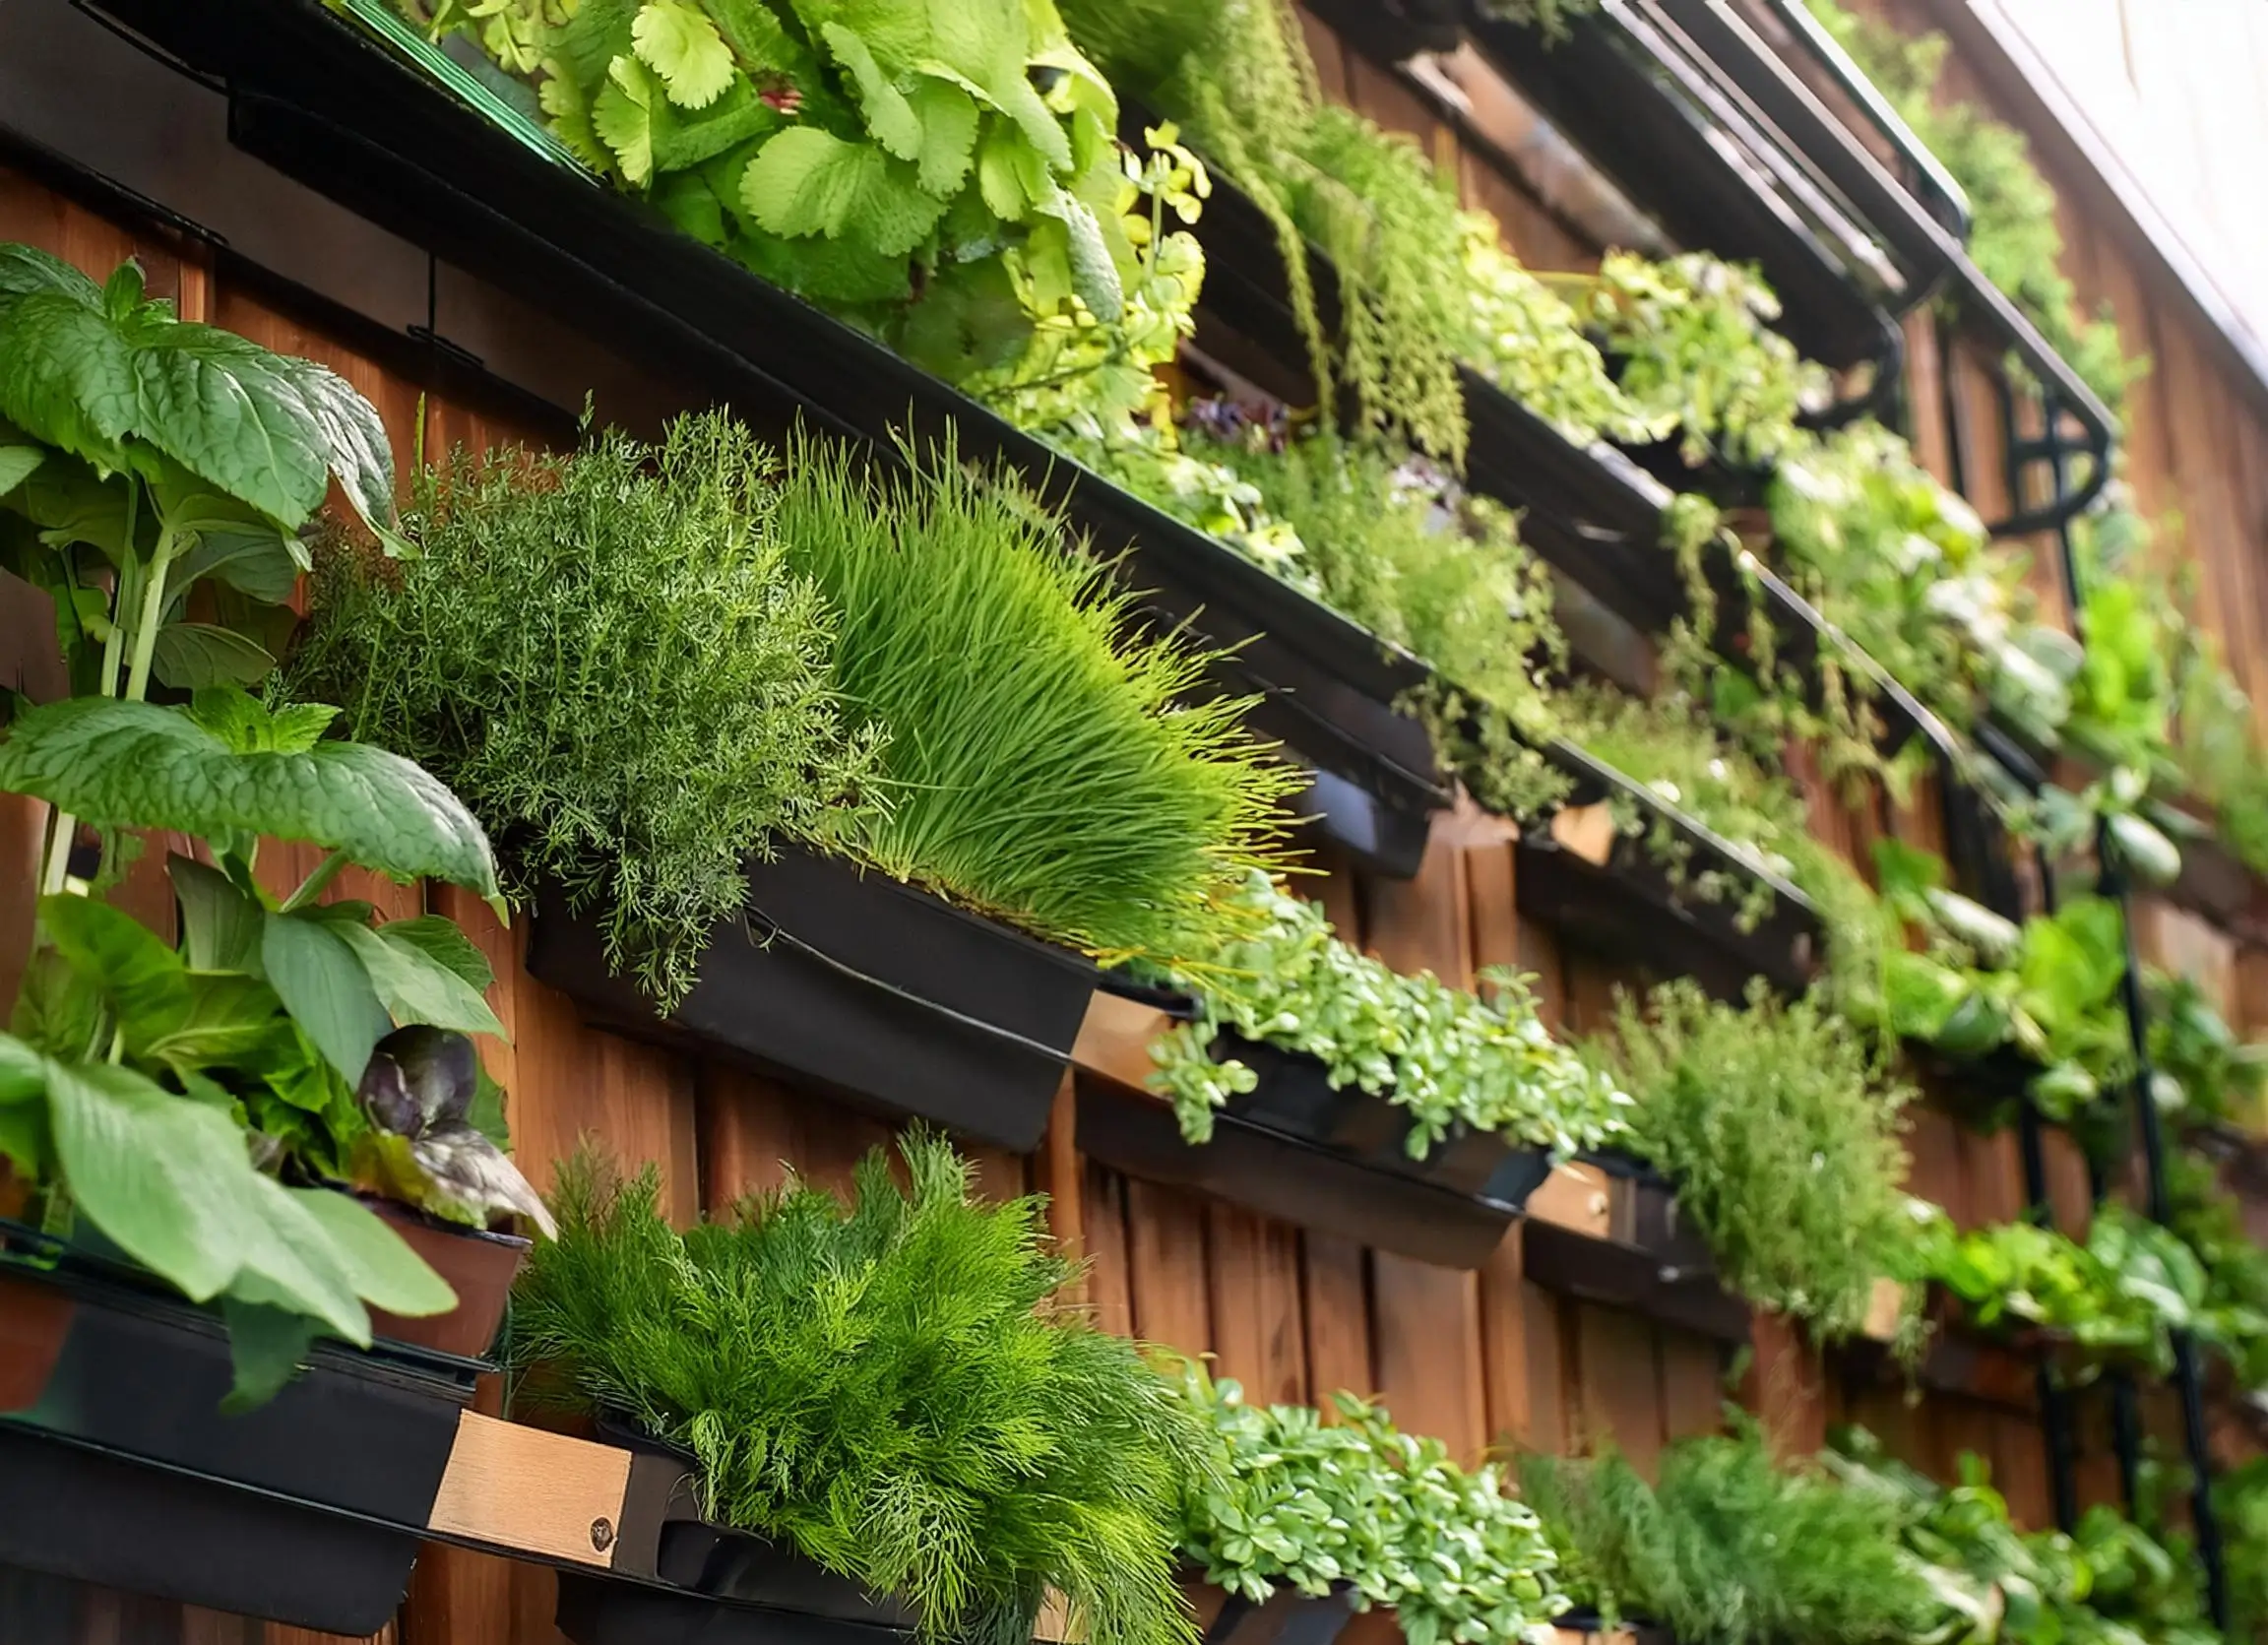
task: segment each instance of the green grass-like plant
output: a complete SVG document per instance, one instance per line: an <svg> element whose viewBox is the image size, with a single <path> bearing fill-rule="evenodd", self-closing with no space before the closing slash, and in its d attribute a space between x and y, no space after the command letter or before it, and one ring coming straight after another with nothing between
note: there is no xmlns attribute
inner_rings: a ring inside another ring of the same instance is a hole
<svg viewBox="0 0 2268 1645"><path fill-rule="evenodd" d="M577 1404L613 1409L699 1458L704 1510L719 1521L786 1542L832 1570L914 1604L926 1637L997 1645L1028 1639L1045 1588L1061 1592L1098 1645L1187 1645L1196 1638L1173 1577L1177 1513L1207 1455L1201 1431L1176 1390L1130 1342L1101 1332L1056 1296L1076 1270L1047 1240L1037 1196L987 1206L972 1198L970 1168L942 1139L914 1133L900 1144L904 1188L879 1149L858 1166L850 1201L795 1180L680 1234L659 1213L654 1170L629 1182L588 1154L563 1167L555 1196L562 1235L533 1258L516 1295L512 1356Z"/></svg>
<svg viewBox="0 0 2268 1645"><path fill-rule="evenodd" d="M780 475L775 455L727 417L710 414L673 422L657 447L609 433L575 455L537 457L510 450L422 472L402 527L419 552L396 563L339 548L322 560L311 627L293 663L301 689L346 705L348 731L420 761L464 796L498 838L520 894L549 876L601 915L609 959L666 1003L688 988L707 933L745 903L742 858L774 837L808 839L858 795L873 770L873 741L848 731L831 691L835 624L820 590L794 570L772 521Z"/></svg>
<svg viewBox="0 0 2268 1645"><path fill-rule="evenodd" d="M1859 1031L1816 996L1782 1004L1758 981L1743 1008L1709 999L1691 981L1681 980L1619 1002L1610 1043L1601 1053L1634 1103L1630 1117L1635 1149L1676 1182L1679 1207L1701 1228L1728 1282L1755 1302L1804 1319L1823 1340L1850 1336L1865 1323L1875 1280L1890 1274L1897 1248L1911 1238L1901 1113L1917 1093L1882 1069L1878 1051Z"/></svg>
<svg viewBox="0 0 2268 1645"><path fill-rule="evenodd" d="M1017 479L968 473L950 444L899 471L865 472L848 448L798 437L771 518L791 566L816 584L837 615L834 681L847 719L882 743L877 784L883 806L835 812L827 838L837 848L980 911L1096 952L1171 957L1211 939L1216 902L1237 890L1247 872L1282 865L1279 804L1300 781L1240 728L1244 703L1203 696L1206 655L1134 622L1134 596L1112 586L1106 567L1064 540L1059 524Z"/></svg>
<svg viewBox="0 0 2268 1645"><path fill-rule="evenodd" d="M1187 1499L1181 1545L1210 1581L1258 1606L1284 1587L1318 1597L1339 1583L1351 1587L1357 1608L1391 1608L1409 1645L1473 1645L1524 1636L1567 1608L1552 1582L1554 1559L1534 1513L1508 1490L1495 1464L1468 1472L1452 1462L1442 1441L1399 1432L1383 1407L1343 1392L1335 1397L1335 1421L1306 1406L1251 1406L1236 1381L1212 1379L1195 1364L1185 1372L1189 1402L1210 1427L1219 1452L1217 1474Z"/></svg>
<svg viewBox="0 0 2268 1645"><path fill-rule="evenodd" d="M1607 1616L1644 1618L1666 1625L1682 1645L1883 1645L1924 1638L1937 1613L1930 1584L1898 1545L1899 1507L1875 1494L1844 1488L1814 1468L1780 1469L1754 1421L1742 1419L1731 1435L1698 1436L1672 1444L1662 1453L1658 1485L1652 1486L1616 1451L1584 1460L1529 1456L1520 1461L1520 1484L1560 1555L1563 1584L1573 1598Z"/></svg>

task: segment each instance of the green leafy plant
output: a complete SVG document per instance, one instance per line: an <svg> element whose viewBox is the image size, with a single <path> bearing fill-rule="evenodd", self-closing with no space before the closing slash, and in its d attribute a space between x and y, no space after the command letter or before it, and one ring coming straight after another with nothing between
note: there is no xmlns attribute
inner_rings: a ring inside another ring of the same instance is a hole
<svg viewBox="0 0 2268 1645"><path fill-rule="evenodd" d="M2173 1645L2210 1645L2218 1636L2201 1625L2200 1596L2185 1545L2163 1543L2104 1503L2089 1507L2074 1532L2018 1530L1984 1461L1970 1452L1960 1457L1957 1483L1945 1487L1886 1457L1878 1440L1861 1429L1842 1429L1821 1459L1846 1487L1895 1510L1900 1544L1925 1576L1941 1614L1919 1638L1965 1645L2134 1645L2146 1640Z"/></svg>
<svg viewBox="0 0 2268 1645"><path fill-rule="evenodd" d="M1611 1619L1634 1616L1662 1623L1684 1645L1759 1645L1796 1639L1862 1645L1932 1637L1923 1628L1936 1611L1929 1583L1898 1547L1896 1506L1871 1494L1844 1488L1818 1467L1777 1467L1756 1424L1744 1418L1732 1434L1693 1437L1671 1444L1662 1454L1658 1485L1651 1486L1615 1451L1591 1459L1524 1456L1519 1480L1560 1556L1563 1584L1572 1597Z"/></svg>
<svg viewBox="0 0 2268 1645"><path fill-rule="evenodd" d="M2163 1372L2173 1365L2171 1332L2183 1329L2241 1363L2268 1331L2268 1317L2242 1297L2214 1294L2206 1266L2180 1235L2113 1203L2097 1208L2085 1243L2028 1222L1960 1233L1940 1214L1919 1220L1912 1276L1940 1285L1963 1304L1976 1327L1989 1332L2035 1327L2075 1347L2083 1372L2105 1360L2136 1360Z"/></svg>
<svg viewBox="0 0 2268 1645"><path fill-rule="evenodd" d="M1455 354L1470 326L1459 283L1443 276L1461 268L1465 230L1454 195L1415 144L1322 98L1297 22L1284 0L1139 0L1131 6L1076 0L1061 11L1073 36L1120 87L1154 99L1177 119L1212 161L1251 196L1273 224L1284 256L1292 303L1305 333L1321 414L1334 418L1344 394L1353 404L1353 431L1461 464L1467 435ZM1316 304L1309 242L1333 260L1340 283L1337 325L1327 328Z"/></svg>
<svg viewBox="0 0 2268 1645"><path fill-rule="evenodd" d="M0 748L0 788L49 804L34 942L9 1035L0 1036L0 1157L36 1189L43 1220L59 1234L87 1228L197 1302L218 1301L230 1329L239 1405L281 1387L318 1333L369 1345L368 1303L410 1316L452 1308L451 1290L365 1207L331 1187L344 1182L478 1227L503 1210L546 1221L542 1205L473 1119L482 1085L469 1034L502 1032L482 996L489 968L453 922L431 917L376 924L368 903L315 901L346 865L498 892L487 838L450 791L420 769L380 749L322 737L336 711L307 705L272 712L241 690L273 667L267 644L308 553L299 538L336 479L368 530L391 546L393 461L374 409L335 374L213 328L179 322L127 263L103 286L32 247L0 246L0 539L13 569L51 593L74 698L19 711ZM192 837L203 850L168 864L182 916L177 948L98 899L153 828ZM315 845L329 854L289 897L278 900L254 878L262 836ZM101 836L92 886L71 879L72 849L82 823ZM194 691L185 706L148 702L152 687Z"/></svg>
<svg viewBox="0 0 2268 1645"><path fill-rule="evenodd" d="M1683 459L1695 467L1713 457L1738 467L1761 467L1807 448L1812 441L1797 419L1826 408L1833 392L1830 376L1769 328L1781 311L1778 298L1757 271L1694 252L1659 263L1618 251L1607 255L1596 277L1553 276L1550 285L1569 301L1578 323L1597 336L1612 362L1613 378L1654 439L1680 433Z"/></svg>
<svg viewBox="0 0 2268 1645"><path fill-rule="evenodd" d="M1114 323L1141 262L1121 221L1116 98L1102 75L1070 44L1051 11L994 0L935 9L918 0L862 0L853 6L714 0L506 0L505 4L410 12L432 31L464 30L509 71L535 76L551 127L583 160L623 187L650 198L682 228L775 282L869 321L917 361L954 378L1015 359L1039 325L1080 314Z"/></svg>
<svg viewBox="0 0 2268 1645"><path fill-rule="evenodd" d="M1890 1273L1894 1249L1909 1238L1901 1111L1917 1094L1881 1068L1878 1052L1852 1024L1814 997L1783 1005L1758 981L1744 1009L1712 1000L1695 984L1683 980L1618 1002L1611 1039L1598 1053L1634 1102L1629 1113L1632 1148L1676 1182L1679 1205L1707 1237L1726 1279L1753 1301L1803 1318L1824 1341L1849 1336L1865 1325L1876 1280Z"/></svg>
<svg viewBox="0 0 2268 1645"><path fill-rule="evenodd" d="M680 1234L659 1213L654 1170L628 1183L589 1154L567 1163L554 1195L562 1234L536 1255L517 1290L513 1355L571 1402L614 1410L699 1458L703 1509L720 1521L784 1541L830 1569L915 1605L926 1638L1028 1641L1046 1587L1061 1592L1098 1645L1172 1645L1195 1640L1173 1578L1176 1517L1206 1455L1203 1433L1171 1383L1149 1366L1134 1344L1102 1333L1057 1295L1077 1271L1045 1239L1039 1198L988 1205L973 1199L969 1166L939 1139L914 1133L899 1146L908 1185L901 1189L880 1150L857 1167L850 1202L795 1180Z"/></svg>
<svg viewBox="0 0 2268 1645"><path fill-rule="evenodd" d="M1187 1497L1181 1545L1209 1581L1257 1606L1285 1587L1317 1597L1345 1584L1359 1609L1389 1608L1411 1645L1471 1645L1524 1635L1567 1608L1550 1581L1554 1559L1533 1513L1507 1490L1494 1464L1468 1473L1451 1461L1441 1441L1401 1433L1381 1406L1341 1392L1331 1422L1309 1407L1250 1405L1234 1380L1213 1381L1199 1365L1185 1369L1186 1396L1209 1427L1219 1454L1215 1473Z"/></svg>
<svg viewBox="0 0 2268 1645"><path fill-rule="evenodd" d="M1616 381L1577 312L1549 282L1527 271L1502 245L1500 225L1483 212L1467 211L1463 216L1469 324L1460 350L1462 357L1574 443L1587 445L1605 436L1641 442L1661 436Z"/></svg>
<svg viewBox="0 0 2268 1645"><path fill-rule="evenodd" d="M422 473L402 528L418 552L396 564L340 545L323 558L310 629L293 660L297 684L346 703L349 731L384 741L441 775L496 831L523 896L540 876L554 878L602 918L609 960L664 1002L682 996L713 926L737 915L747 898L741 858L772 836L816 840L831 807L857 805L876 759L872 741L849 732L833 689L834 619L819 589L795 571L772 520L780 475L776 457L724 416L676 421L654 448L613 433L567 457L503 452Z"/></svg>
<svg viewBox="0 0 2268 1645"><path fill-rule="evenodd" d="M1321 599L1382 638L1415 652L1436 667L1443 683L1420 703L1439 748L1484 804L1506 815L1535 816L1565 794L1565 783L1532 747L1551 727L1545 677L1566 664L1566 644L1554 618L1549 574L1519 539L1516 515L1493 500L1467 493L1422 460L1400 461L1324 433L1279 441L1270 429L1224 411L1199 425L1217 431L1190 439L1192 453L1220 462L1255 488L1267 518L1288 525L1303 546L1296 566L1313 580Z"/></svg>
<svg viewBox="0 0 2268 1645"><path fill-rule="evenodd" d="M1222 1031L1323 1061L1334 1089L1354 1085L1410 1112L1409 1151L1420 1159L1460 1124L1568 1154L1612 1143L1624 1134L1625 1095L1545 1032L1518 977L1492 973L1493 1003L1450 987L1428 973L1400 975L1339 940L1319 910L1254 874L1240 897L1241 930L1163 977L1195 996L1198 1014L1154 1045L1155 1085L1171 1098L1184 1134L1194 1143L1210 1140L1215 1110L1256 1083L1249 1066L1211 1054Z"/></svg>

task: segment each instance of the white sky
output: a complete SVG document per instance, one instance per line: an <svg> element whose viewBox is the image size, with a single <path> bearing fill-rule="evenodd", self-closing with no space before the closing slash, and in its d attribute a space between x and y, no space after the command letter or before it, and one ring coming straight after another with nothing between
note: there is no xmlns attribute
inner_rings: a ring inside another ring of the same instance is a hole
<svg viewBox="0 0 2268 1645"><path fill-rule="evenodd" d="M2080 111L2155 205L2262 349L2268 349L2268 0L1969 0L2013 22Z"/></svg>

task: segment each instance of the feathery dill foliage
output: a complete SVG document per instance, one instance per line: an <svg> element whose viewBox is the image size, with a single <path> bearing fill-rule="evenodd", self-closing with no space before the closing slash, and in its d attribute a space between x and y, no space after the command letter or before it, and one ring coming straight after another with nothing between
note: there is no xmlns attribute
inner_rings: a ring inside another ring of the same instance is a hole
<svg viewBox="0 0 2268 1645"><path fill-rule="evenodd" d="M1507 815L1532 816L1564 796L1566 785L1521 737L1542 738L1553 725L1544 677L1566 664L1567 646L1555 619L1549 571L1522 543L1514 511L1461 489L1419 459L1399 465L1378 450L1320 433L1289 442L1281 451L1236 440L1192 440L1193 449L1230 469L1255 489L1268 515L1292 527L1304 548L1300 563L1331 606L1428 661L1447 684L1435 699L1418 705L1432 722L1437 743L1484 804Z"/></svg>
<svg viewBox="0 0 2268 1645"><path fill-rule="evenodd" d="M1876 1493L1845 1488L1814 1469L1779 1469L1753 1420L1740 1420L1734 1434L1694 1437L1666 1448L1653 1487L1617 1452L1581 1460L1528 1455L1520 1461L1520 1485L1560 1557L1562 1587L1608 1617L1642 1617L1668 1626L1682 1645L1886 1645L1924 1637L1938 1613L1927 1580L1899 1545L1901 1511Z"/></svg>
<svg viewBox="0 0 2268 1645"><path fill-rule="evenodd" d="M1909 1238L1901 1111L1917 1093L1887 1073L1858 1028L1814 997L1782 1004L1759 981L1743 1008L1712 1000L1688 979L1656 987L1643 1001L1621 997L1605 1059L1634 1103L1629 1118L1637 1151L1676 1181L1680 1207L1696 1221L1730 1283L1756 1303L1803 1318L1823 1340L1850 1336L1864 1324L1875 1281L1895 1270L1897 1249Z"/></svg>
<svg viewBox="0 0 2268 1645"><path fill-rule="evenodd" d="M777 497L773 523L793 570L815 582L836 613L835 682L847 720L884 739L877 786L885 804L829 817L829 843L893 874L1045 935L1104 953L1169 956L1206 937L1216 901L1239 888L1248 870L1281 866L1278 806L1298 781L1241 729L1242 702L1202 698L1206 656L1172 640L1133 631L1131 595L1114 589L1102 564L1062 542L1060 523L1013 476L969 474L950 442L903 470L869 475L843 446L798 436Z"/></svg>
<svg viewBox="0 0 2268 1645"><path fill-rule="evenodd" d="M1069 0L1059 8L1074 40L1119 86L1156 99L1186 127L1195 145L1270 218L1284 258L1292 307L1305 333L1321 405L1329 414L1344 388L1353 394L1358 430L1461 464L1468 433L1456 371L1456 351L1469 327L1461 280L1464 230L1454 197L1417 145L1324 99L1295 16L1286 0ZM1311 239L1334 261L1340 282L1339 335L1331 336L1317 308L1307 250Z"/></svg>
<svg viewBox="0 0 2268 1645"><path fill-rule="evenodd" d="M870 740L846 733L831 693L832 621L817 588L792 572L770 523L777 465L773 455L725 416L705 414L673 422L657 448L612 433L573 456L465 455L421 474L403 527L420 552L396 563L337 547L319 565L312 627L294 663L294 690L345 705L346 731L418 761L467 799L496 837L522 894L536 877L557 877L583 905L601 909L609 960L665 1002L683 994L711 927L743 907L742 855L776 834L807 838L857 794L873 763Z"/></svg>
<svg viewBox="0 0 2268 1645"><path fill-rule="evenodd" d="M1187 1500L1181 1545L1210 1580L1252 1604L1265 1604L1282 1586L1319 1597L1335 1583L1352 1584L1358 1607L1391 1607L1409 1645L1453 1645L1516 1639L1567 1609L1551 1582L1552 1553L1532 1511L1507 1489L1495 1464L1469 1472L1453 1463L1442 1441L1401 1433L1383 1407L1343 1392L1335 1396L1336 1422L1307 1406L1251 1406L1234 1380L1215 1382L1195 1364L1185 1367L1185 1392L1219 1447L1218 1473Z"/></svg>
<svg viewBox="0 0 2268 1645"><path fill-rule="evenodd" d="M660 1214L653 1168L629 1183L587 1153L563 1166L553 1199L562 1234L534 1256L515 1296L514 1360L560 1374L582 1402L616 1409L699 1457L705 1512L724 1523L788 1542L832 1570L914 1603L928 1637L993 1645L1029 1640L1043 1587L1057 1588L1087 1622L1096 1645L1194 1645L1173 1573L1178 1512L1206 1456L1204 1435L1175 1388L1129 1342L1101 1332L1053 1297L1075 1271L1042 1234L1040 1197L989 1205L972 1200L969 1166L940 1138L915 1132L899 1144L910 1187L901 1190L881 1150L858 1165L850 1203L797 1181L740 1202L726 1220L676 1234Z"/></svg>

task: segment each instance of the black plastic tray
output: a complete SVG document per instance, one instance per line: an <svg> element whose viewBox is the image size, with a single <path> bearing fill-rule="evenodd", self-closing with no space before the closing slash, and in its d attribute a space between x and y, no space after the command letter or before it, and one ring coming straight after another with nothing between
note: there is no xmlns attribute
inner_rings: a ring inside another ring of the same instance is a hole
<svg viewBox="0 0 2268 1645"><path fill-rule="evenodd" d="M1533 1217L1522 1222L1523 1277L1545 1290L1622 1310L1730 1344L1748 1343L1752 1316L1748 1303L1722 1287L1705 1240L1679 1217L1673 1190L1661 1176L1626 1156L1604 1153L1584 1157L1628 1183L1630 1209L1627 1238L1600 1238Z"/></svg>
<svg viewBox="0 0 2268 1645"><path fill-rule="evenodd" d="M923 445L955 429L963 460L1006 462L1031 477L1121 571L1154 617L1235 653L1216 669L1221 690L1265 694L1248 721L1303 759L1409 809L1444 801L1424 728L1393 704L1430 676L1424 665L1209 537L1179 523L1061 456L857 332L683 234L663 218L492 121L313 0L241 0L220 9L180 0L103 0L100 9L193 69L228 85L231 138L243 149L316 191L459 267L530 298L622 353L741 411L797 411L809 423L890 447L901 430Z"/></svg>
<svg viewBox="0 0 2268 1645"><path fill-rule="evenodd" d="M1544 31L1492 17L1484 0L1468 0L1467 27L1474 41L1536 107L1678 243L1760 265L1785 305L1782 328L1804 354L1839 369L1874 359L1883 344L1878 306L1909 307L1914 297L1868 229L1788 148L1784 139L1739 89L1718 73L1658 0L1627 0L1568 18L1564 38L1547 39Z"/></svg>
<svg viewBox="0 0 2268 1645"><path fill-rule="evenodd" d="M872 1109L930 1119L956 1132L1023 1153L1037 1146L1100 973L1086 959L975 916L882 874L810 853L783 849L772 861L749 860L747 917L713 935L693 989L664 1019L632 981L609 972L598 924L574 912L556 886L539 890L527 958L531 974L578 999L597 1021L625 1032L718 1052L841 1094Z"/></svg>
<svg viewBox="0 0 2268 1645"><path fill-rule="evenodd" d="M377 1631L397 1611L442 1480L478 1365L394 1346L365 1354L325 1344L314 1349L306 1369L268 1404L238 1417L220 1413L232 1378L226 1337L216 1315L72 1267L49 1273L9 1265L0 1275L65 1291L74 1303L59 1359L37 1403L0 1419L0 1563L325 1632L360 1637Z"/></svg>
<svg viewBox="0 0 2268 1645"><path fill-rule="evenodd" d="M1353 1087L1332 1091L1321 1062L1228 1036L1215 1052L1244 1062L1260 1077L1256 1091L1233 1099L1216 1116L1213 1141L1198 1147L1186 1142L1168 1103L1083 1071L1078 1080L1078 1143L1083 1154L1137 1177L1191 1188L1273 1218L1443 1266L1471 1269L1484 1263L1550 1168L1546 1153L1513 1147L1497 1136L1469 1131L1450 1139L1421 1162L1405 1149L1411 1121L1395 1105Z"/></svg>
<svg viewBox="0 0 2268 1645"><path fill-rule="evenodd" d="M1751 930L1740 929L1735 899L1711 902L1679 886L1653 857L1645 839L1617 834L1606 864L1595 864L1561 846L1544 829L1524 831L1517 848L1515 890L1523 917L1553 926L1609 958L1645 966L1658 974L1691 976L1722 997L1737 999L1751 978L1761 976L1777 989L1795 995L1809 985L1824 948L1824 927L1816 907L1795 886L1751 861L1725 841L1631 779L1561 740L1545 750L1550 763L1577 782L1573 800L1581 804L1622 794L1670 826L1691 852L1688 875L1713 870L1770 887L1773 904Z"/></svg>
<svg viewBox="0 0 2268 1645"><path fill-rule="evenodd" d="M870 1596L859 1585L766 1538L703 1520L692 1486L695 1458L618 1419L600 1418L600 1437L640 1455L663 1459L677 1476L661 1515L654 1582L625 1582L575 1572L561 1572L556 1618L559 1628L577 1645L767 1645L775 1640L800 1645L872 1645L909 1638L915 1632L915 1616L904 1604Z"/></svg>
<svg viewBox="0 0 2268 1645"><path fill-rule="evenodd" d="M1233 1593L1227 1595L1221 1611L1205 1630L1204 1645L1334 1645L1354 1617L1352 1584L1335 1584L1332 1593L1314 1597L1281 1586L1267 1601L1255 1604Z"/></svg>

